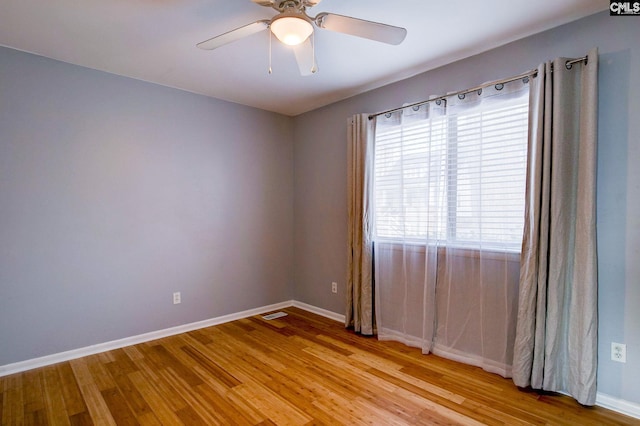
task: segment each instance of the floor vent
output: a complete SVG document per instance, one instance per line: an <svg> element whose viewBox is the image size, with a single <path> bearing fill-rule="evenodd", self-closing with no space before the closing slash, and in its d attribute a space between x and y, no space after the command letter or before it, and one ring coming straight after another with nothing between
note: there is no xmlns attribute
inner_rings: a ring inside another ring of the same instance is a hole
<svg viewBox="0 0 640 426"><path fill-rule="evenodd" d="M263 319L267 320L271 320L282 317L286 316L289 314L282 312L277 312L267 315L263 316Z"/></svg>

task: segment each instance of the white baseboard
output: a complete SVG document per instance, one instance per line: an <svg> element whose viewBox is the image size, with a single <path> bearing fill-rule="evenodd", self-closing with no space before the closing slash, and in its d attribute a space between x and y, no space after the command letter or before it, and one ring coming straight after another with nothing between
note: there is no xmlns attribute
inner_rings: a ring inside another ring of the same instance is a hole
<svg viewBox="0 0 640 426"><path fill-rule="evenodd" d="M605 408L609 409L628 416L640 419L640 404L635 403L625 400L621 399L605 394L601 393L597 393L596 398L596 405Z"/></svg>
<svg viewBox="0 0 640 426"><path fill-rule="evenodd" d="M174 335L221 324L293 306L344 323L344 316L304 303L291 300L284 302L252 309L236 313L156 331L98 344L50 355L0 366L0 377L83 357L150 341Z"/></svg>
<svg viewBox="0 0 640 426"><path fill-rule="evenodd" d="M59 353L33 359L0 366L0 377L83 357L150 341L203 328L217 325L293 306L339 322L345 323L345 316L295 300L291 300L275 304L252 309L236 313L147 333ZM636 418L640 419L640 404L613 397L599 392L596 399L596 405Z"/></svg>
<svg viewBox="0 0 640 426"><path fill-rule="evenodd" d="M307 311L336 321L344 323L345 321L345 316L340 314L311 305L301 302L294 300L292 306L302 309Z"/></svg>
<svg viewBox="0 0 640 426"><path fill-rule="evenodd" d="M0 366L0 377L79 358L124 347L142 343L178 334L225 323L293 306L294 302L293 300L283 302L210 319L178 326L107 342L37 358Z"/></svg>

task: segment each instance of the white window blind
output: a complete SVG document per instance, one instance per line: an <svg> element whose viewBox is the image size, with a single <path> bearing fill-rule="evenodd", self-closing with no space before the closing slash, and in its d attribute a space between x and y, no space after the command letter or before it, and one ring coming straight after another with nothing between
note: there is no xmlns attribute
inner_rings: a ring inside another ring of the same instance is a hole
<svg viewBox="0 0 640 426"><path fill-rule="evenodd" d="M376 128L374 190L375 233L377 240L435 240L458 246L482 246L508 250L520 250L523 230L528 118L528 98L525 91L517 96L505 96L504 100L495 99L459 107L453 106L428 117L426 113L420 118L408 118L405 114L380 119Z"/></svg>

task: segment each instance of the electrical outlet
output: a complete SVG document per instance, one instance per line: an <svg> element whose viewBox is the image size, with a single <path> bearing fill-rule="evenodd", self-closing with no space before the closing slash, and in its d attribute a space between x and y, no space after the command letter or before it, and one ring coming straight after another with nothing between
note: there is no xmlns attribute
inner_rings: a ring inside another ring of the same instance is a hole
<svg viewBox="0 0 640 426"><path fill-rule="evenodd" d="M181 293L179 292L174 292L173 295L173 304L180 304L181 302Z"/></svg>
<svg viewBox="0 0 640 426"><path fill-rule="evenodd" d="M626 344L612 342L611 347L611 359L614 361L620 362L622 363L626 363Z"/></svg>
<svg viewBox="0 0 640 426"><path fill-rule="evenodd" d="M332 284L331 289L332 293L337 293L337 282L332 282Z"/></svg>

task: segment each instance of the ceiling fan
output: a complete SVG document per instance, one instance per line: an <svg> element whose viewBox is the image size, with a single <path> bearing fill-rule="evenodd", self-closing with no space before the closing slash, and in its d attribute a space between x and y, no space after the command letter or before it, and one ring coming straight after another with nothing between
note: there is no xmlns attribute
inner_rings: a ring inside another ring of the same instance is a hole
<svg viewBox="0 0 640 426"><path fill-rule="evenodd" d="M197 44L200 49L211 50L267 29L283 43L293 47L300 73L304 76L316 73L317 69L314 50L310 37L314 31L314 25L319 28L373 40L393 45L398 45L405 39L407 32L405 28L398 27L341 15L323 12L314 17L308 15L306 10L318 4L322 0L252 0L255 4L276 9L279 13L270 19L257 21L222 34Z"/></svg>

